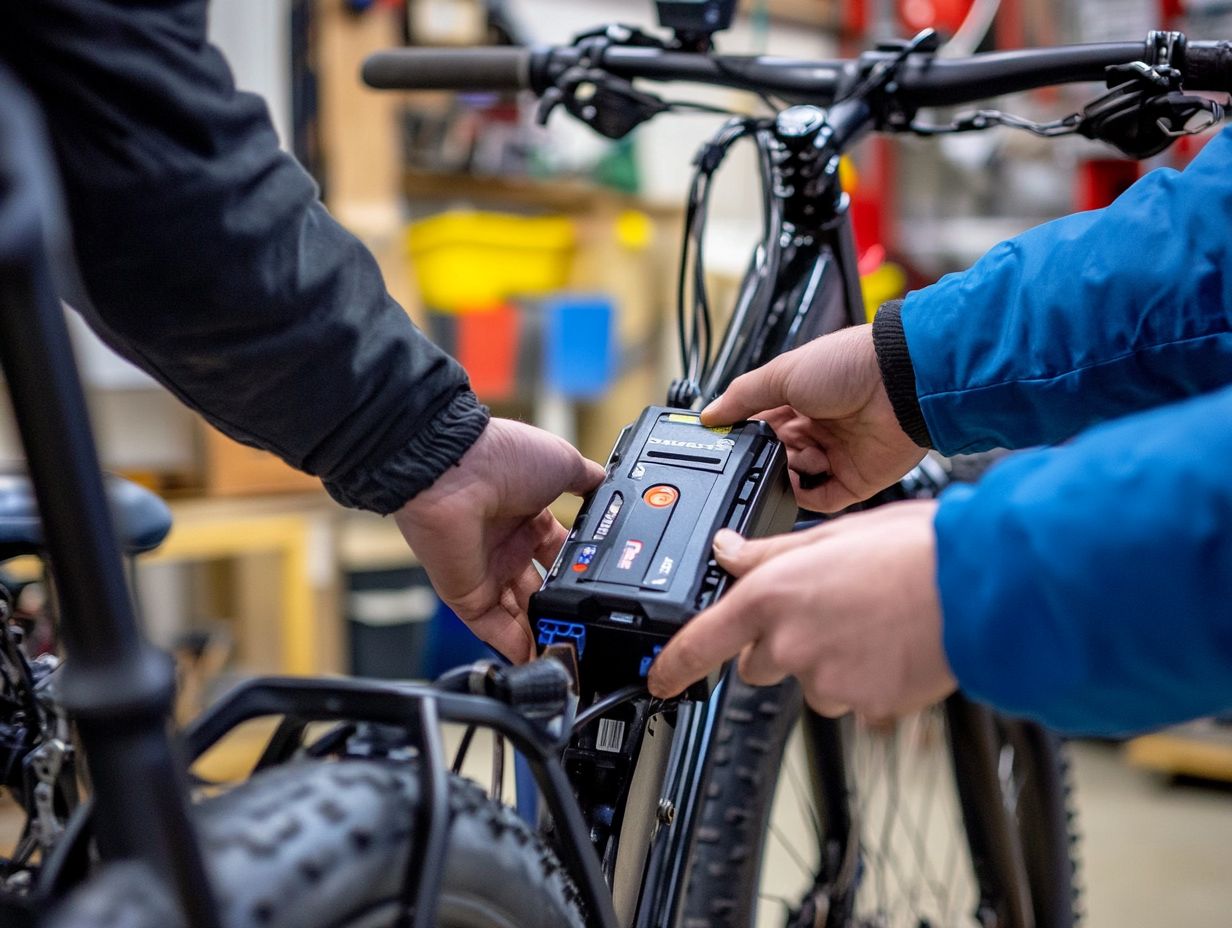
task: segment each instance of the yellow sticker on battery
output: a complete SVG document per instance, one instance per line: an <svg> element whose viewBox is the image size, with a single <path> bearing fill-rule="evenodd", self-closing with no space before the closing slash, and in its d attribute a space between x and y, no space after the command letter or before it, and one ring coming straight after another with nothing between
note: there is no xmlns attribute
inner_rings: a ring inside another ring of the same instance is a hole
<svg viewBox="0 0 1232 928"><path fill-rule="evenodd" d="M709 427L703 426L698 415L694 414L688 414L672 413L667 415L667 421L675 423L693 425L705 428L715 434L722 435L728 434L731 430L730 426Z"/></svg>

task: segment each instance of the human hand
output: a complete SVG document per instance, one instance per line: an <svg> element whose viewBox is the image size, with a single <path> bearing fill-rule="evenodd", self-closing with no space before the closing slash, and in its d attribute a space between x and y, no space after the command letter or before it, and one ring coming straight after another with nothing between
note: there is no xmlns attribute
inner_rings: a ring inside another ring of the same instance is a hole
<svg viewBox="0 0 1232 928"><path fill-rule="evenodd" d="M940 609L935 577L934 501L909 501L839 518L807 531L751 541L725 530L716 536L714 548L718 563L739 579L720 601L688 622L657 657L649 673L650 692L661 698L671 697L739 653L740 676L751 685L773 685L789 674L800 680L807 702L822 715L839 715L850 709L874 719L887 719L932 704L957 686L943 652Z"/></svg>
<svg viewBox="0 0 1232 928"><path fill-rule="evenodd" d="M564 491L582 496L600 483L605 471L558 436L512 420L492 419L462 459L394 514L395 521L428 574L439 596L479 637L518 664L534 655L534 641L527 614L529 596L539 588L541 579L531 560L550 568L568 533L546 507Z"/></svg>
<svg viewBox="0 0 1232 928"><path fill-rule="evenodd" d="M873 495L907 473L926 453L901 428L885 390L872 341L871 325L862 325L818 338L734 380L726 391L701 413L705 426L724 425L755 416L768 422L786 447L793 486L800 506L820 512L833 512ZM807 477L824 474L830 476L818 485Z"/></svg>

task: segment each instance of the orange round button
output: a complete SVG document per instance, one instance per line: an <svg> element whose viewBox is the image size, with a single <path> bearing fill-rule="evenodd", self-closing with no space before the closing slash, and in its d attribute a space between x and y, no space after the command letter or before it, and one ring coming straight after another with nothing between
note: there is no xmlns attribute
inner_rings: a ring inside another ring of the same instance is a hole
<svg viewBox="0 0 1232 928"><path fill-rule="evenodd" d="M678 491L673 487L666 485L658 485L647 489L643 495L644 501L649 505L656 508L664 508L672 505L678 498Z"/></svg>

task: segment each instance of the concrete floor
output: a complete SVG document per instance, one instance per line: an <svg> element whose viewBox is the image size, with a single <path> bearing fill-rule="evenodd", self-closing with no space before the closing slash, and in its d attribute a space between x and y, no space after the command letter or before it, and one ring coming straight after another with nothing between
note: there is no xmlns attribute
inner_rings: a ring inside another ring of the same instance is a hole
<svg viewBox="0 0 1232 928"><path fill-rule="evenodd" d="M1084 744L1074 746L1080 829L1084 839L1082 879L1088 928L1123 928L1127 926L1173 926L1177 928L1226 928L1232 924L1232 791L1199 786L1170 785L1163 778L1126 767L1115 747Z"/></svg>

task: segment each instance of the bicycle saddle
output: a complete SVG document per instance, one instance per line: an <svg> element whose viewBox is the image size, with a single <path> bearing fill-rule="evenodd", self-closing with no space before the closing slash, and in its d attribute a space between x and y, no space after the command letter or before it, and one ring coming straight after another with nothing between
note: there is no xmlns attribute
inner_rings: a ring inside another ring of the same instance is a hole
<svg viewBox="0 0 1232 928"><path fill-rule="evenodd" d="M154 550L165 539L172 525L172 515L163 500L149 490L122 478L108 475L105 480L117 535L125 554L134 555ZM44 548L43 537L36 499L28 477L14 474L0 474L0 560L38 553Z"/></svg>

